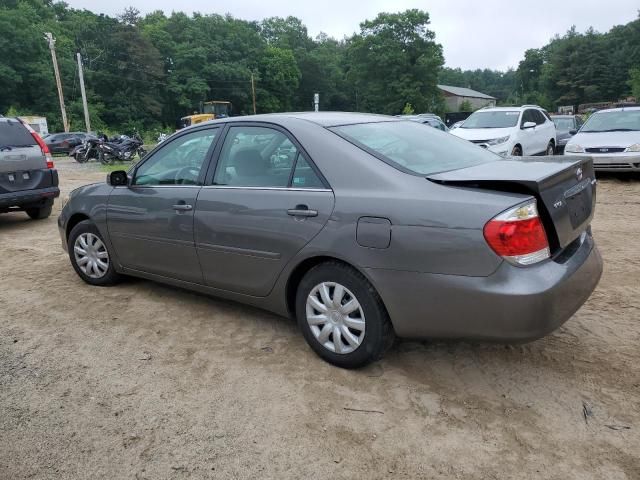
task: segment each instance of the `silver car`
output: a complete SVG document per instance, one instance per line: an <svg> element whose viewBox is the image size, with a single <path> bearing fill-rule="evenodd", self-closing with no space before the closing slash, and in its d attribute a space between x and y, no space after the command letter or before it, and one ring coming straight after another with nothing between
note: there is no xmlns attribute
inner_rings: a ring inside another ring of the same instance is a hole
<svg viewBox="0 0 640 480"><path fill-rule="evenodd" d="M600 171L617 172L640 172L640 107L625 107L598 111L591 115L576 135L571 138L565 148L565 155L572 156L581 156L588 155L592 157L595 169Z"/></svg>
<svg viewBox="0 0 640 480"><path fill-rule="evenodd" d="M395 336L413 338L468 338L518 341L535 339L559 327L583 304L598 283L603 266L589 228L594 211L596 186L589 158L539 161L534 159L505 160L466 141L410 121L385 116L326 112L266 115L221 119L184 129L161 144L131 170L110 173L106 181L73 190L59 218L60 236L74 269L85 282L94 285L112 285L124 273L242 302L295 318L310 346L325 360L342 367L357 367L380 358Z"/></svg>

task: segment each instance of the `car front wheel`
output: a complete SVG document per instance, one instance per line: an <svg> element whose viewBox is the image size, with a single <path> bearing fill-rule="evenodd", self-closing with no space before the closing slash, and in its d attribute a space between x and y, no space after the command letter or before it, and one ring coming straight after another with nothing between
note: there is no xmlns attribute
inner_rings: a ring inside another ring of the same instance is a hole
<svg viewBox="0 0 640 480"><path fill-rule="evenodd" d="M555 153L555 146L553 142L554 141L550 141L547 147L546 151L546 155L549 156L553 156Z"/></svg>
<svg viewBox="0 0 640 480"><path fill-rule="evenodd" d="M519 145L515 145L512 150L511 156L522 156L523 154L521 147Z"/></svg>
<svg viewBox="0 0 640 480"><path fill-rule="evenodd" d="M390 320L381 299L371 284L357 270L338 262L327 262L312 268L303 278L298 287L296 299L296 314L299 326L307 342L318 355L330 363L343 368L355 368L363 366L382 357L386 349L392 344L394 335Z"/></svg>
<svg viewBox="0 0 640 480"><path fill-rule="evenodd" d="M88 219L77 224L72 230L69 236L68 242L69 256L73 267L77 274L88 284L99 286L106 286L115 284L120 279L120 275L115 271L111 255L100 233L95 225Z"/></svg>

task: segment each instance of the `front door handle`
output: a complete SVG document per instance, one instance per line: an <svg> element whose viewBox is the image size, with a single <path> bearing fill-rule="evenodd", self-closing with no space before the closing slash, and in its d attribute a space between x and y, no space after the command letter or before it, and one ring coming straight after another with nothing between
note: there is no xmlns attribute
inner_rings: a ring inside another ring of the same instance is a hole
<svg viewBox="0 0 640 480"><path fill-rule="evenodd" d="M172 206L175 211L189 211L193 209L193 206L188 204L177 204Z"/></svg>
<svg viewBox="0 0 640 480"><path fill-rule="evenodd" d="M307 205L296 205L296 207L292 209L287 209L287 214L291 216L308 217L314 217L318 216L318 211L310 209Z"/></svg>

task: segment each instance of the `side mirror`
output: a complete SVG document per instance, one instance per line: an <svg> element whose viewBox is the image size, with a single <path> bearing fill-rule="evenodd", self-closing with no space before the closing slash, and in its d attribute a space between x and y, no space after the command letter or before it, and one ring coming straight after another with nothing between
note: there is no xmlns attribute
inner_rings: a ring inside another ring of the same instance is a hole
<svg viewBox="0 0 640 480"><path fill-rule="evenodd" d="M107 183L112 186L127 186L129 182L128 176L126 171L122 170L118 170L112 172L107 175Z"/></svg>
<svg viewBox="0 0 640 480"><path fill-rule="evenodd" d="M537 125L536 124L535 122L528 121L530 122L525 122L522 127L522 129L528 129L533 128Z"/></svg>
<svg viewBox="0 0 640 480"><path fill-rule="evenodd" d="M571 129L570 131L569 129L569 134L573 136L574 135L576 134L578 130L576 129Z"/></svg>

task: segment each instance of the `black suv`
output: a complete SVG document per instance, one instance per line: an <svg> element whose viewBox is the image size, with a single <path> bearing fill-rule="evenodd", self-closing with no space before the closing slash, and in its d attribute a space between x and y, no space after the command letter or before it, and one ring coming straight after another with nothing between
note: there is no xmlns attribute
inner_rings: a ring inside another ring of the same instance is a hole
<svg viewBox="0 0 640 480"><path fill-rule="evenodd" d="M55 197L59 197L58 178L48 147L31 127L14 118L5 118L0 116L0 213L5 213L13 211L24 211L33 219L43 219L50 216Z"/></svg>

